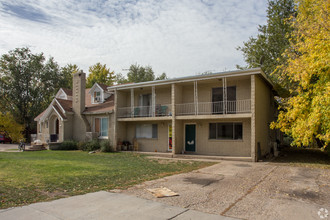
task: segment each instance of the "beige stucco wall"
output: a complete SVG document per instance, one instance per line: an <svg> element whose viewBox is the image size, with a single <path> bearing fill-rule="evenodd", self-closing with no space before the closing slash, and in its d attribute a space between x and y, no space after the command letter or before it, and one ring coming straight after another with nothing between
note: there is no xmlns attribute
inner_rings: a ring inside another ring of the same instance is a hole
<svg viewBox="0 0 330 220"><path fill-rule="evenodd" d="M196 124L196 154L230 156L242 156L249 157L251 154L251 121L248 117L244 119L213 120L176 120L176 140L175 153L180 154L184 148L184 134L185 124L194 123ZM135 133L136 125L145 123L158 124L158 138L152 139L138 139L139 147L139 151L152 152L168 152L168 125L172 122L166 121L162 122L119 122L126 132L121 132L117 134L121 136L121 141L128 141L132 143L135 137ZM209 123L215 123L217 122L242 122L243 126L243 140L209 140Z"/></svg>
<svg viewBox="0 0 330 220"><path fill-rule="evenodd" d="M63 134L64 140L71 140L73 139L72 136L73 127L72 124L73 115L69 115L68 113L67 118L67 120L62 123L63 125L63 132L64 132Z"/></svg>
<svg viewBox="0 0 330 220"><path fill-rule="evenodd" d="M169 86L167 87L161 88L155 87L155 95L156 104L171 104L171 86ZM123 99L119 101L119 107L130 107L131 105L131 95L130 90L125 90L125 92L121 92L120 91L121 95L119 99ZM134 92L134 106L140 106L139 100L141 95L146 94L151 94L152 92L151 87L146 87L141 90L139 89L135 89Z"/></svg>
<svg viewBox="0 0 330 220"><path fill-rule="evenodd" d="M274 107L273 102L274 104L273 96L269 86L258 76L255 76L255 128L256 132L255 143L258 151L258 143L260 144L261 152L256 154L262 156L270 152L270 141L271 141L270 137L272 132L269 127L269 124L272 120L274 116Z"/></svg>
<svg viewBox="0 0 330 220"><path fill-rule="evenodd" d="M156 152L154 151L161 152L168 152L168 125L171 122L167 121L161 121L163 122L156 121L158 122L130 122L126 124L127 134L126 139L122 139L122 140L126 140L132 143L135 137L136 130L136 125L139 124L157 124L158 126L158 138L149 138L151 139L141 138L137 139L137 140L139 144L139 151L152 152Z"/></svg>
<svg viewBox="0 0 330 220"><path fill-rule="evenodd" d="M117 94L117 100L116 100L118 108L130 106L130 105L125 104L128 102L129 104L129 97L126 92L122 91L118 91L116 92Z"/></svg>
<svg viewBox="0 0 330 220"><path fill-rule="evenodd" d="M40 126L38 121L37 125L38 124L37 128L38 138L40 140L44 143L46 143L48 139L49 140L50 140L49 131L49 123L47 120L47 122L43 122L42 124L42 128L40 133ZM47 124L48 122L48 127L47 128Z"/></svg>
<svg viewBox="0 0 330 220"><path fill-rule="evenodd" d="M234 86L236 86L236 99L239 100L251 99L250 92L251 86L250 79L239 80L235 80L228 78L227 79L227 87ZM201 102L212 102L212 88L223 87L222 82L217 80L212 80L215 82L205 83L200 83L197 85L198 97L198 101ZM192 82L191 85L188 85L182 86L182 92L183 90L182 96L185 97L182 101L182 103L193 103L194 101L194 87Z"/></svg>
<svg viewBox="0 0 330 220"><path fill-rule="evenodd" d="M114 146L116 145L116 141L115 143L114 138L115 122L114 113L113 113L109 115L109 125L108 134L109 140L111 145Z"/></svg>
<svg viewBox="0 0 330 220"><path fill-rule="evenodd" d="M117 122L117 141L122 141L127 140L127 129L126 122Z"/></svg>
<svg viewBox="0 0 330 220"><path fill-rule="evenodd" d="M185 128L185 124L196 124L196 153L199 154L208 155L231 156L236 156L249 157L251 154L251 121L248 117L243 119L233 119L211 120L186 120L182 121L182 126L181 130L182 134L181 142L181 146L184 147ZM243 140L209 140L209 123L219 123L221 122L242 122L243 128Z"/></svg>
<svg viewBox="0 0 330 220"><path fill-rule="evenodd" d="M176 140L175 153L177 154L181 154L183 149L184 149L183 144L184 137L183 134L183 121L177 120L175 121L176 131Z"/></svg>

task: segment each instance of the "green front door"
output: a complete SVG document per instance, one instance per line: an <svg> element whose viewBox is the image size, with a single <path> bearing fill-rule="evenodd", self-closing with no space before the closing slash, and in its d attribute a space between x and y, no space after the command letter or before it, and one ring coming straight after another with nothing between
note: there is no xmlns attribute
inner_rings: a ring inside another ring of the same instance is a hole
<svg viewBox="0 0 330 220"><path fill-rule="evenodd" d="M186 151L195 152L196 146L196 125L194 124L186 124L185 127L185 149Z"/></svg>

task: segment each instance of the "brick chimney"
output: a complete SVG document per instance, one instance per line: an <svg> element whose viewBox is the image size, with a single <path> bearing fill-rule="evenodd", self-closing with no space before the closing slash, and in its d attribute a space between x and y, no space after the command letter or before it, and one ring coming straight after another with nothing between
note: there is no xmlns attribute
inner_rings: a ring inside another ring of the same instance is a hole
<svg viewBox="0 0 330 220"><path fill-rule="evenodd" d="M74 113L81 115L85 108L85 97L86 79L86 74L81 70L73 75L73 103L72 105Z"/></svg>
<svg viewBox="0 0 330 220"><path fill-rule="evenodd" d="M82 114L85 109L85 97L86 79L86 75L83 71L79 71L73 75L73 89L72 106L74 114L73 117L72 131L72 135L73 139L78 141L82 141L86 140L87 133L91 131L91 128L89 123L85 116Z"/></svg>

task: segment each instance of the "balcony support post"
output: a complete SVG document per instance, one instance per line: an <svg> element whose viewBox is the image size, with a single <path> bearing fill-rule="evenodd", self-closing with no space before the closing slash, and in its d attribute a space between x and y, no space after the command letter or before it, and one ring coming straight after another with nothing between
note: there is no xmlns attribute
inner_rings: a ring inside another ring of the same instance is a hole
<svg viewBox="0 0 330 220"><path fill-rule="evenodd" d="M197 81L194 81L194 105L195 115L198 115L198 86Z"/></svg>
<svg viewBox="0 0 330 220"><path fill-rule="evenodd" d="M222 81L223 85L223 114L227 114L227 84L226 77L224 77Z"/></svg>
<svg viewBox="0 0 330 220"><path fill-rule="evenodd" d="M176 111L177 97L175 96L176 90L176 86L173 82L171 85L171 94L172 116L172 158L176 151Z"/></svg>
<svg viewBox="0 0 330 220"><path fill-rule="evenodd" d="M155 117L156 107L156 97L155 90L155 86L152 86L152 117Z"/></svg>
<svg viewBox="0 0 330 220"><path fill-rule="evenodd" d="M132 87L130 92L131 96L131 118L135 117L134 116L134 90Z"/></svg>

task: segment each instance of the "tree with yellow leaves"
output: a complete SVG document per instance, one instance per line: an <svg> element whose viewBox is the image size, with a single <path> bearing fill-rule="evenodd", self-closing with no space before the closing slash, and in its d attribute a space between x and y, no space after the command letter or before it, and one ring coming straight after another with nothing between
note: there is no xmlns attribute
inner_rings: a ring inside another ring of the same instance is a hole
<svg viewBox="0 0 330 220"><path fill-rule="evenodd" d="M90 88L96 83L101 83L110 86L114 84L115 78L114 71L110 71L110 68L107 68L105 63L103 66L101 63L97 63L94 65L89 67L89 74L87 78L86 88Z"/></svg>
<svg viewBox="0 0 330 220"><path fill-rule="evenodd" d="M23 139L23 136L24 126L17 123L12 115L9 113L4 114L0 112L0 131L2 132L6 132L12 140L13 142L17 142L22 139Z"/></svg>
<svg viewBox="0 0 330 220"><path fill-rule="evenodd" d="M293 137L294 140L292 144L299 146L308 146L316 141L319 147L328 148L330 140L330 23L329 19L330 5L330 0L298 0L298 14L293 24L294 32L290 40L291 46L287 49L283 55L287 61L276 69L281 71L280 80L284 81L289 80L291 84L290 93L290 98L284 99L281 104L279 116L277 121L272 123L271 127L280 129L283 132Z"/></svg>

